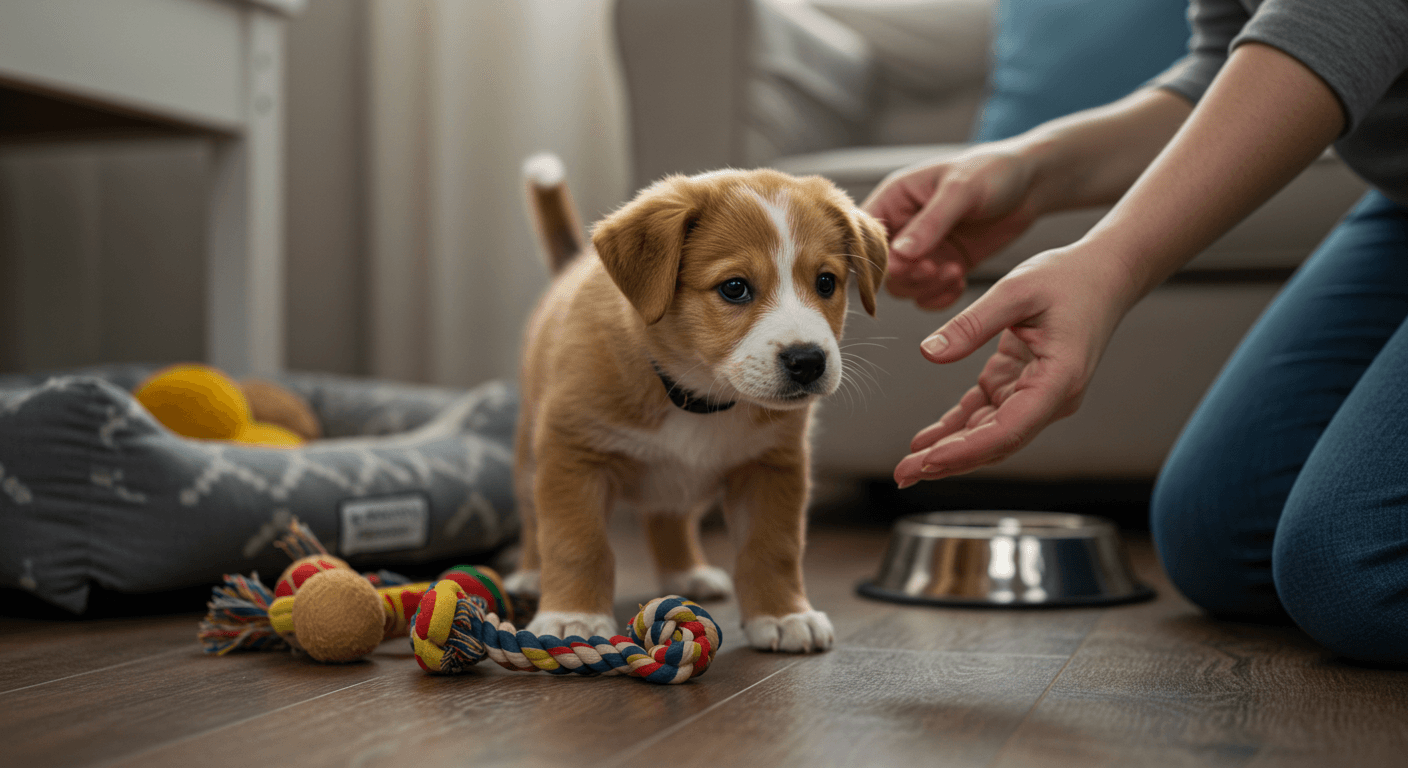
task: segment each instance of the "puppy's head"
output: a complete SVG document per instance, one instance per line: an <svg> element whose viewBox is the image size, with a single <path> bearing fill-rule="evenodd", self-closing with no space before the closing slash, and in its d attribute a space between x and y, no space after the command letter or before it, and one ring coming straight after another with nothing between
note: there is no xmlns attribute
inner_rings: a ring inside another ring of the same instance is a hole
<svg viewBox="0 0 1408 768"><path fill-rule="evenodd" d="M848 282L854 274L864 310L874 316L876 294L888 262L885 229L832 184L821 177L796 178L774 171L721 171L693 177L671 176L642 191L635 199L597 224L592 241L608 273L645 323L650 353L671 378L696 394L716 401L742 399L773 409L798 408L835 391L841 380L840 338L846 314Z"/></svg>

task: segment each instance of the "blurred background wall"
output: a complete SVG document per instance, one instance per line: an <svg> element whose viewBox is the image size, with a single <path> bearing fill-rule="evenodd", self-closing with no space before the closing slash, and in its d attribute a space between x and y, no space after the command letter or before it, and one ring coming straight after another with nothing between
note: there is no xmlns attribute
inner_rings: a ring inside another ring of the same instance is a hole
<svg viewBox="0 0 1408 768"><path fill-rule="evenodd" d="M292 368L461 384L514 374L519 329L546 277L527 227L517 175L523 157L546 148L564 157L584 218L590 221L619 203L629 191L623 98L614 66L605 0L313 0L287 27L287 365ZM88 138L0 143L0 371L34 371L96 362L193 360L204 357L204 191L209 184L209 146L197 138Z"/></svg>
<svg viewBox="0 0 1408 768"><path fill-rule="evenodd" d="M370 0L368 46L368 205L371 326L367 345L370 371L382 376L463 384L514 371L520 329L547 276L529 238L518 174L522 158L547 148L563 157L585 219L591 222L625 197L627 173L623 99L613 60L605 0L519 0L513 3L477 0Z"/></svg>

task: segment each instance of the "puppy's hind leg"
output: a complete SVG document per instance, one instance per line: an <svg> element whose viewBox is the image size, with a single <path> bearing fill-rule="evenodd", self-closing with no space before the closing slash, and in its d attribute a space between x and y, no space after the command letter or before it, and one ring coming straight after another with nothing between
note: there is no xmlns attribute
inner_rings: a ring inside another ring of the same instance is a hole
<svg viewBox="0 0 1408 768"><path fill-rule="evenodd" d="M704 504L686 514L672 513L648 513L643 516L643 522L663 594L676 594L697 601L726 599L732 595L733 589L732 581L727 572L708 563L701 548L699 531L700 521L712 505Z"/></svg>
<svg viewBox="0 0 1408 768"><path fill-rule="evenodd" d="M534 488L535 462L530 445L528 423L525 418L518 426L516 439L514 485L517 509L521 523L520 538L520 556L515 570L504 579L505 590L512 595L524 595L536 597L540 594L540 558L537 531L537 517L534 507Z"/></svg>
<svg viewBox="0 0 1408 768"><path fill-rule="evenodd" d="M516 569L504 579L505 590L510 594L536 597L541 594L540 573L540 559L538 548L535 517L524 510L524 505L520 503L519 508L522 523L521 528L520 555Z"/></svg>

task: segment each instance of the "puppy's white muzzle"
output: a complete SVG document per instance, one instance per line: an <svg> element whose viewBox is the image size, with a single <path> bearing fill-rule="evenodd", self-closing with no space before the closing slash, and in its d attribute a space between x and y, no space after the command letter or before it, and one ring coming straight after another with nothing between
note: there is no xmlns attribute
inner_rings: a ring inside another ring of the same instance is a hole
<svg viewBox="0 0 1408 768"><path fill-rule="evenodd" d="M787 409L803 407L815 398L830 395L839 387L841 373L839 347L826 320L817 309L807 306L794 294L788 296L763 315L735 350L724 367L724 377L744 397L766 407Z"/></svg>

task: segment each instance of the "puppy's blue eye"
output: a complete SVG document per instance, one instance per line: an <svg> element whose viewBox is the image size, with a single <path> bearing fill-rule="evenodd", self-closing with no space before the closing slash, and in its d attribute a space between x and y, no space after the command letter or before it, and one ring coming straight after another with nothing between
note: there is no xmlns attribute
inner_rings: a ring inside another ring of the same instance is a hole
<svg viewBox="0 0 1408 768"><path fill-rule="evenodd" d="M745 303L751 300L752 296L750 285L744 280L737 277L726 281L719 285L717 290L724 299L732 303Z"/></svg>
<svg viewBox="0 0 1408 768"><path fill-rule="evenodd" d="M830 273L823 273L817 279L817 292L824 298L828 298L834 294L836 287L836 279L834 275Z"/></svg>

